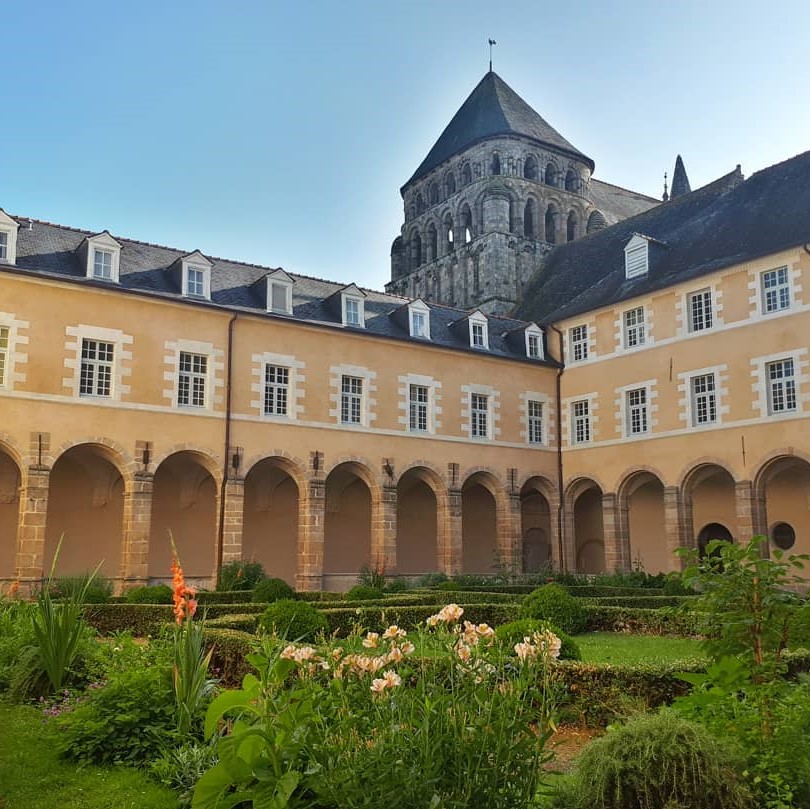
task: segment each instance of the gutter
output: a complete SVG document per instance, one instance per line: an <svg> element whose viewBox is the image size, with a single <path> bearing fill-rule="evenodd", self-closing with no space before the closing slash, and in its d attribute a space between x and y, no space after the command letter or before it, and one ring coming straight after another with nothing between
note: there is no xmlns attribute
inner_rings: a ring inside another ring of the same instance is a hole
<svg viewBox="0 0 810 809"><path fill-rule="evenodd" d="M562 331L552 324L548 326L558 335L559 347L559 365L556 380L556 401L558 425L557 432L557 468L558 502L557 515L558 549L561 570L567 572L568 568L564 550L563 519L564 499L563 484L564 486L562 448L561 378L565 368L563 358L564 340Z"/></svg>
<svg viewBox="0 0 810 809"><path fill-rule="evenodd" d="M234 326L239 314L235 313L230 316L228 324L227 351L226 399L224 445L222 478L220 496L217 554L215 574L215 585L218 580L222 565L225 521L225 497L230 465L229 460L232 414L232 379Z"/></svg>

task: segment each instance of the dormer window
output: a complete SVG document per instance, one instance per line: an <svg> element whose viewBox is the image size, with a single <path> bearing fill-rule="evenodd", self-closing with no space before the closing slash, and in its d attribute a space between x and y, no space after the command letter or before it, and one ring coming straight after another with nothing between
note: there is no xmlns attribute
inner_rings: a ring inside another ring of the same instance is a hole
<svg viewBox="0 0 810 809"><path fill-rule="evenodd" d="M186 271L187 283L187 295L196 297L207 297L205 294L205 269L198 267L189 266Z"/></svg>
<svg viewBox="0 0 810 809"><path fill-rule="evenodd" d="M409 331L411 337L428 340L430 339L430 311L428 306L421 299L408 304L409 320Z"/></svg>
<svg viewBox="0 0 810 809"><path fill-rule="evenodd" d="M472 348L484 350L488 350L488 322L485 316L480 312L477 311L469 316L470 344Z"/></svg>
<svg viewBox="0 0 810 809"><path fill-rule="evenodd" d="M344 325L355 327L364 328L365 324L364 305L365 295L354 283L341 291L341 299L342 321Z"/></svg>
<svg viewBox="0 0 810 809"><path fill-rule="evenodd" d="M122 247L108 232L106 231L89 237L83 241L78 250L79 255L86 261L86 276L90 279L116 283L119 281L119 275L120 255Z"/></svg>
<svg viewBox="0 0 810 809"><path fill-rule="evenodd" d="M210 300L211 296L211 271L213 264L198 250L177 260L172 266L183 296L188 298Z"/></svg>
<svg viewBox="0 0 810 809"><path fill-rule="evenodd" d="M648 250L649 244L648 239L636 233L625 247L625 273L626 279L629 279L641 276L646 275L648 271Z"/></svg>
<svg viewBox="0 0 810 809"><path fill-rule="evenodd" d="M18 223L10 217L0 208L0 263L15 264L16 260L16 247L18 228Z"/></svg>
<svg viewBox="0 0 810 809"><path fill-rule="evenodd" d="M266 288L267 298L266 307L268 312L284 314L292 314L292 286L294 281L287 273L280 269L266 276L267 290Z"/></svg>
<svg viewBox="0 0 810 809"><path fill-rule="evenodd" d="M525 329L525 337L526 357L533 359L543 359L543 337L542 330L534 324Z"/></svg>

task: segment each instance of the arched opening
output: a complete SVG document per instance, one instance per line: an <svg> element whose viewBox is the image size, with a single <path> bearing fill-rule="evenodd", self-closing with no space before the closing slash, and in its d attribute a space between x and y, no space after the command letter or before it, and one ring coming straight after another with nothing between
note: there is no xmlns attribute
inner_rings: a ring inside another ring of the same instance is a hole
<svg viewBox="0 0 810 809"><path fill-rule="evenodd" d="M350 585L362 567L372 565L371 552L372 494L369 484L371 479L369 471L359 464L347 462L339 465L329 473L325 485L325 508L323 571L325 575L346 576L346 584Z"/></svg>
<svg viewBox="0 0 810 809"><path fill-rule="evenodd" d="M691 470L685 479L683 486L684 499L687 504L691 504L693 522L692 526L693 536L698 537L703 527L715 524L726 526L732 538L736 533L737 520L736 511L735 482L731 474L721 466L707 462Z"/></svg>
<svg viewBox="0 0 810 809"><path fill-rule="evenodd" d="M285 467L287 462L277 458L266 458L252 467L245 479L242 546L242 559L260 562L269 576L281 578L294 586L297 569L299 510L299 489L295 480Z"/></svg>
<svg viewBox="0 0 810 809"><path fill-rule="evenodd" d="M755 487L759 501L764 503L763 523L767 527L771 546L793 553L810 553L810 463L793 455L783 455L770 460L757 475Z"/></svg>
<svg viewBox="0 0 810 809"><path fill-rule="evenodd" d="M604 216L599 210L593 210L588 219L586 231L588 234L602 230L608 226Z"/></svg>
<svg viewBox="0 0 810 809"><path fill-rule="evenodd" d="M420 191L416 196L416 212L418 216L423 213L425 209L425 205L423 196Z"/></svg>
<svg viewBox="0 0 810 809"><path fill-rule="evenodd" d="M697 539L698 550L701 558L706 556L706 548L709 542L713 540L721 540L729 542L733 542L732 534L726 526L720 523L711 523L706 525L698 532Z"/></svg>
<svg viewBox="0 0 810 809"><path fill-rule="evenodd" d="M576 571L580 573L594 574L604 572L606 568L602 503L603 491L593 480L584 479L579 481L569 495L573 500L572 516L573 520L574 550Z"/></svg>
<svg viewBox="0 0 810 809"><path fill-rule="evenodd" d="M432 222L428 225L427 232L427 262L435 261L438 256L437 247L438 249L438 238L436 226Z"/></svg>
<svg viewBox="0 0 810 809"><path fill-rule="evenodd" d="M402 574L421 574L439 569L437 499L434 490L433 474L421 469L410 469L403 474L397 485L397 571Z"/></svg>
<svg viewBox="0 0 810 809"><path fill-rule="evenodd" d="M572 209L569 213L567 220L567 241L570 242L576 239L577 235L578 221L576 213Z"/></svg>
<svg viewBox="0 0 810 809"><path fill-rule="evenodd" d="M498 521L498 483L487 473L475 473L464 482L462 489L462 573L494 574L498 555L497 549Z"/></svg>
<svg viewBox="0 0 810 809"><path fill-rule="evenodd" d="M546 185L553 186L557 185L556 179L557 175L556 168L552 162L548 162L545 169L544 176L544 181Z"/></svg>
<svg viewBox="0 0 810 809"><path fill-rule="evenodd" d="M572 168L567 170L565 180L565 190L572 192L577 192L579 189L579 178L576 172Z"/></svg>
<svg viewBox="0 0 810 809"><path fill-rule="evenodd" d="M422 242L421 237L418 232L413 232L410 243L411 247L411 267L414 269L422 265Z"/></svg>
<svg viewBox="0 0 810 809"><path fill-rule="evenodd" d="M536 160L532 155L526 158L524 165L524 179L537 180L538 176L538 165Z"/></svg>
<svg viewBox="0 0 810 809"><path fill-rule="evenodd" d="M456 193L456 184L455 177L452 173L448 172L445 176L444 184L445 186L445 196L449 197Z"/></svg>
<svg viewBox="0 0 810 809"><path fill-rule="evenodd" d="M429 200L431 206L435 205L439 203L439 188L438 183L434 182L429 185Z"/></svg>
<svg viewBox="0 0 810 809"><path fill-rule="evenodd" d="M216 563L217 510L217 488L212 472L215 464L208 456L192 451L182 451L173 454L162 461L155 472L149 546L148 573L150 577L165 579L170 576L172 551L168 537L170 530L178 550L181 564L187 577L198 579L211 579Z"/></svg>
<svg viewBox="0 0 810 809"><path fill-rule="evenodd" d="M471 210L467 204L464 204L460 212L460 217L461 227L463 227L465 244L470 242L472 239L473 226Z"/></svg>
<svg viewBox="0 0 810 809"><path fill-rule="evenodd" d="M7 578L13 578L15 574L20 502L21 472L15 460L0 447L0 579Z"/></svg>
<svg viewBox="0 0 810 809"><path fill-rule="evenodd" d="M524 236L527 238L536 238L536 203L531 197L526 203L524 211Z"/></svg>
<svg viewBox="0 0 810 809"><path fill-rule="evenodd" d="M620 486L619 493L620 507L626 508L630 558L632 565L652 574L676 569L676 562L667 546L664 507L664 485L657 476L650 472L642 471L632 475Z"/></svg>
<svg viewBox="0 0 810 809"><path fill-rule="evenodd" d="M447 213L443 221L443 234L444 250L445 254L454 251L454 240L453 219L450 213Z"/></svg>
<svg viewBox="0 0 810 809"><path fill-rule="evenodd" d="M557 221L559 217L559 213L553 203L548 206L545 215L544 227L545 237L545 241L551 244L556 244L556 235Z"/></svg>
<svg viewBox="0 0 810 809"><path fill-rule="evenodd" d="M552 559L551 536L551 509L547 498L536 479L532 479L523 486L520 497L521 505L522 567L522 572L527 574L540 572L551 564Z"/></svg>
<svg viewBox="0 0 810 809"><path fill-rule="evenodd" d="M44 571L50 570L60 537L64 536L56 569L58 575L75 575L93 571L101 561L100 576L112 577L119 575L123 534L124 481L120 471L121 461L108 447L92 444L82 444L69 449L57 459L50 473L46 526Z"/></svg>
<svg viewBox="0 0 810 809"><path fill-rule="evenodd" d="M491 175L501 175L501 163L500 158L498 152L493 153L491 163Z"/></svg>
<svg viewBox="0 0 810 809"><path fill-rule="evenodd" d="M462 186L468 186L472 181L472 175L471 168L469 164L465 164L462 168L461 175L461 180Z"/></svg>

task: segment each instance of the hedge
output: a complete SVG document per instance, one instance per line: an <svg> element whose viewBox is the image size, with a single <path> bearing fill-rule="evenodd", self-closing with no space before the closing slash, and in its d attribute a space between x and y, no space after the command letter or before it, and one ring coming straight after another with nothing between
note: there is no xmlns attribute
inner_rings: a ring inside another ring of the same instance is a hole
<svg viewBox="0 0 810 809"><path fill-rule="evenodd" d="M227 687L232 687L240 685L245 674L254 670L245 657L254 650L255 637L245 632L222 628L205 627L204 640L206 646L212 646L211 670L220 680L221 684Z"/></svg>
<svg viewBox="0 0 810 809"><path fill-rule="evenodd" d="M638 609L660 609L666 607L688 606L696 596L678 596L658 595L648 596L616 596L587 598L586 603L593 606L611 606Z"/></svg>
<svg viewBox="0 0 810 809"><path fill-rule="evenodd" d="M238 613L221 616L207 620L206 627L236 630L246 633L254 634L255 633L260 615L255 614Z"/></svg>
<svg viewBox="0 0 810 809"><path fill-rule="evenodd" d="M204 591L198 592L196 597L199 604L203 606L219 604L245 604L251 602L252 590L244 590L242 591Z"/></svg>
<svg viewBox="0 0 810 809"><path fill-rule="evenodd" d="M588 631L621 632L640 634L687 636L701 635L703 631L703 622L699 613L673 608L647 609L588 604Z"/></svg>
<svg viewBox="0 0 810 809"><path fill-rule="evenodd" d="M586 585L563 585L571 594L578 597L591 598L595 598L617 596L664 596L663 588L648 588L642 587L620 586Z"/></svg>
<svg viewBox="0 0 810 809"><path fill-rule="evenodd" d="M172 605L126 604L86 605L84 613L88 623L100 632L107 633L123 630L131 630L135 636L157 635L162 627L173 622L174 618ZM235 613L233 606L223 605L211 605L204 608L208 620ZM268 605L239 604L238 612L242 614L260 614Z"/></svg>

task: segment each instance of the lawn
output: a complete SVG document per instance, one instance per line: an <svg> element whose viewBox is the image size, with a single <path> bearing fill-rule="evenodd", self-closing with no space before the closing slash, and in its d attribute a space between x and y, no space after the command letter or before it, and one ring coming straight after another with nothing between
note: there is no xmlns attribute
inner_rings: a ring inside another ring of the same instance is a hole
<svg viewBox="0 0 810 809"><path fill-rule="evenodd" d="M583 662L602 665L609 664L616 666L631 666L639 663L658 664L666 664L681 660L707 659L699 640L688 638L622 634L618 633L591 633L574 637L581 650Z"/></svg>
<svg viewBox="0 0 810 809"><path fill-rule="evenodd" d="M81 809L177 809L177 798L173 792L154 783L144 774L132 769L89 766L82 768L59 759L55 751L54 735L43 722L41 712L33 707L0 703L0 725L3 729L0 735L0 809L44 809L52 807L67 807Z"/></svg>

